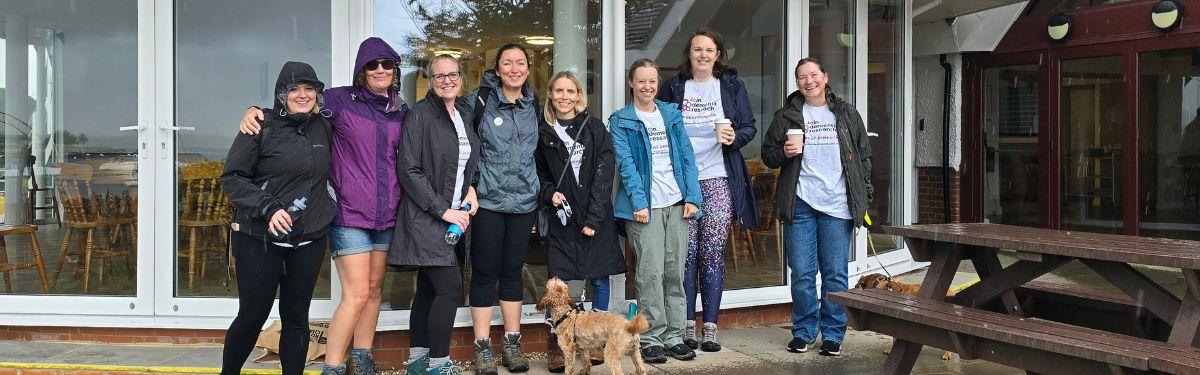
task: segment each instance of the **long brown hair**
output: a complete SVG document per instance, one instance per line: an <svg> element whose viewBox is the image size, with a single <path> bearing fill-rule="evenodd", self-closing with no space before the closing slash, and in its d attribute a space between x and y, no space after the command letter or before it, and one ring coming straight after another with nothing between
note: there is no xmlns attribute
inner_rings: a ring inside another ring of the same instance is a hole
<svg viewBox="0 0 1200 375"><path fill-rule="evenodd" d="M828 75L828 73L821 62L817 58L813 57L806 57L799 60L794 69L794 75L798 81L800 67L806 63L812 63L816 65L821 73ZM830 84L829 85L828 78L825 87L825 96L835 95Z"/></svg>
<svg viewBox="0 0 1200 375"><path fill-rule="evenodd" d="M718 52L717 58L713 63L713 76L719 78L723 72L728 67L725 63L726 55L726 51L723 38L719 33L707 27L702 26L692 33L684 47L683 54L684 60L678 67L679 74L685 81L694 78L690 60L690 51L692 47L692 40L698 36L704 36L710 38L715 45Z"/></svg>
<svg viewBox="0 0 1200 375"><path fill-rule="evenodd" d="M647 67L655 69L657 71L659 67L654 60L647 58L640 58L632 63L627 73L627 82L632 81L634 73L638 68ZM628 92L631 101L635 95L633 87L629 87Z"/></svg>

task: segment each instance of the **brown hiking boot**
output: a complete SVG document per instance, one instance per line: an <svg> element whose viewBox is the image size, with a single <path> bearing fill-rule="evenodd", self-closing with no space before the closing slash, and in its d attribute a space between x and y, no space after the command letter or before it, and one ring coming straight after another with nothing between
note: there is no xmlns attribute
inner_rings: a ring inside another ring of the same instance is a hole
<svg viewBox="0 0 1200 375"><path fill-rule="evenodd" d="M565 371L565 362L564 353L559 345L557 335L551 330L548 336L547 342L548 350L547 356L548 364L548 371L552 373L561 373Z"/></svg>
<svg viewBox="0 0 1200 375"><path fill-rule="evenodd" d="M528 362L520 349L520 345L521 333L514 334L506 334L503 339L502 362L509 372L520 373L528 371Z"/></svg>
<svg viewBox="0 0 1200 375"><path fill-rule="evenodd" d="M481 375L493 375L497 374L497 364L492 351L490 338L483 338L481 339L476 339L474 343L474 351L475 373Z"/></svg>

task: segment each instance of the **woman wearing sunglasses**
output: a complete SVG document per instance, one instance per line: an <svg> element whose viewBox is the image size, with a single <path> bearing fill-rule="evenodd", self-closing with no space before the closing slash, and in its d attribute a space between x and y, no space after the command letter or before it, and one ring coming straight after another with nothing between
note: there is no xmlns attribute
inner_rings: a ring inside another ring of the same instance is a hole
<svg viewBox="0 0 1200 375"><path fill-rule="evenodd" d="M399 55L382 39L371 37L360 44L355 64L353 85L328 89L325 93L326 103L325 111L331 118L333 132L330 176L337 198L339 209L330 233L330 249L343 290L340 303L334 313L327 335L326 373L343 374L346 370L346 350L349 345L356 374L375 374L372 349L381 303L381 289L385 273L387 256L401 194L396 172L396 151L408 106L399 95ZM241 124L241 132L256 135L263 110L251 107L246 113ZM463 201L474 205L474 196L469 194Z"/></svg>

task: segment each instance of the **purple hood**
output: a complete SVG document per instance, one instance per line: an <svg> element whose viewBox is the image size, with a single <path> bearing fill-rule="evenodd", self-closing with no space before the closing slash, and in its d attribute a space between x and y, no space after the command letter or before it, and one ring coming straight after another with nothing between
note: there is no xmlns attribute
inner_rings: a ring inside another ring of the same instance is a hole
<svg viewBox="0 0 1200 375"><path fill-rule="evenodd" d="M336 190L339 206L339 212L333 223L337 225L381 230L394 227L397 208L402 193L397 179L395 155L408 106L398 94L398 85L390 89L386 97L375 94L365 87L353 86L336 87L325 91L326 107L332 111L333 138L330 178ZM365 40L360 44L352 76L357 75L367 62L382 58L400 61L399 55L382 39L373 37ZM395 74L398 78L401 73L397 67Z"/></svg>

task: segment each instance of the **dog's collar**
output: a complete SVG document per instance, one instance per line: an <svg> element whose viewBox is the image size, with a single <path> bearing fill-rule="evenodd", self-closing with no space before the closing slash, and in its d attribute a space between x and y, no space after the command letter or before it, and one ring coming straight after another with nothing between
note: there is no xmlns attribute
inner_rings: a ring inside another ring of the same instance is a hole
<svg viewBox="0 0 1200 375"><path fill-rule="evenodd" d="M877 278L870 287L872 289L876 288L882 283L886 283L887 289L889 290L893 290L893 284L891 278Z"/></svg>

